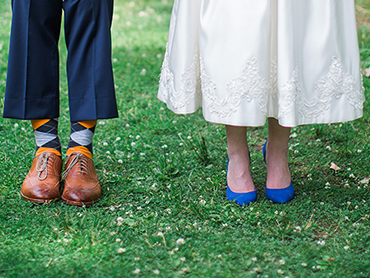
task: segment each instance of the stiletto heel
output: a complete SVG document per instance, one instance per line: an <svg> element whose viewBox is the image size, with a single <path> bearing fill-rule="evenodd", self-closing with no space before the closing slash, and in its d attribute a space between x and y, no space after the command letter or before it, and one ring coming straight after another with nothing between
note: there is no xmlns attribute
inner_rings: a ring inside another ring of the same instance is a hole
<svg viewBox="0 0 370 278"><path fill-rule="evenodd" d="M279 203L285 203L293 199L294 195L294 188L292 182L291 182L289 186L285 188L279 189L268 189L266 185L265 189L265 193L266 197L274 202ZM264 144L263 149L263 157L266 164L266 150L267 140Z"/></svg>
<svg viewBox="0 0 370 278"><path fill-rule="evenodd" d="M226 194L227 200L233 201L240 206L247 205L257 200L257 191L255 190L250 192L244 193L237 193L232 191L229 187L228 182L227 184L227 189ZM227 166L226 177L227 177L229 162L229 157L227 161Z"/></svg>

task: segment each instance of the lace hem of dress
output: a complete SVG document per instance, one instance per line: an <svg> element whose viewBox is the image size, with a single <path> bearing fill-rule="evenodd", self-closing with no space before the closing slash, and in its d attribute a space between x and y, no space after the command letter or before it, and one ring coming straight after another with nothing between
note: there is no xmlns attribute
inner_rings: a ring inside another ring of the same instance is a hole
<svg viewBox="0 0 370 278"><path fill-rule="evenodd" d="M199 53L198 49L195 49L192 63L190 67L186 68L184 72L181 76L181 86L180 90L176 91L175 88L175 78L169 67L169 57L168 48L167 46L160 76L160 86L162 86L162 90L160 90L161 95L158 96L171 102L171 106L175 109L179 109L184 107L189 104L191 100L195 99L201 102L201 93L199 75Z"/></svg>
<svg viewBox="0 0 370 278"><path fill-rule="evenodd" d="M196 49L192 63L181 76L182 85L179 91L175 91L174 78L174 74L170 71L167 51L163 63L160 81L160 85L164 89L160 90L163 98L170 101L173 108L178 109L186 106L193 99L197 97L200 102L202 95L204 101L203 105L211 114L215 114L220 117L228 117L237 112L243 100L250 102L257 99L262 114L267 115L268 105L269 101L273 99L277 99L279 104L278 119L282 118L296 109L304 118L315 118L325 113L334 99L338 99L345 95L349 103L357 109L362 109L365 100L363 92L364 88L360 90L356 90L356 78L344 71L340 58L333 57L328 73L315 83L315 89L317 93L317 97L310 101L302 98L302 87L299 77L299 70L297 65L292 74L292 78L278 87L278 82L277 63L275 59L271 61L270 73L269 80L261 76L256 58L248 61L240 76L230 81L227 85L228 97L221 99L216 95L216 83L206 74L202 58L199 54L198 48ZM359 73L362 79L362 74Z"/></svg>

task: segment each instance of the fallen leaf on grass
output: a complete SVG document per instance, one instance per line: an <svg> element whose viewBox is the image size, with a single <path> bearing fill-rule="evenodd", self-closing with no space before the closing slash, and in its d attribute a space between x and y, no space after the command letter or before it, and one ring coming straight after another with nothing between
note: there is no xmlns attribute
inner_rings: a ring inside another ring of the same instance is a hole
<svg viewBox="0 0 370 278"><path fill-rule="evenodd" d="M336 164L332 163L331 164L330 169L334 169L332 170L336 171L340 170L340 166L339 168Z"/></svg>
<svg viewBox="0 0 370 278"><path fill-rule="evenodd" d="M359 183L364 184L369 184L370 178L370 177L365 177L365 178L359 181Z"/></svg>

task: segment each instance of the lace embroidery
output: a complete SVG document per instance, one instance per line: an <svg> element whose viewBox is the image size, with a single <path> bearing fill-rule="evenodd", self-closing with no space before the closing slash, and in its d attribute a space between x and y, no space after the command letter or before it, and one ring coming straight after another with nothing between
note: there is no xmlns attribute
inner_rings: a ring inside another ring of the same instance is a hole
<svg viewBox="0 0 370 278"><path fill-rule="evenodd" d="M302 92L302 87L299 81L299 73L297 65L295 69L293 72L293 77L288 81L279 89L278 96L279 109L278 118L282 118L283 117L290 112L296 101L298 99Z"/></svg>
<svg viewBox="0 0 370 278"><path fill-rule="evenodd" d="M182 108L188 104L189 104L192 99L197 98L200 102L201 96L200 88L199 69L199 50L195 48L193 60L191 66L187 68L181 76L182 85L178 93L175 89L174 80L174 75L169 68L168 47L167 47L160 77L160 85L162 89L161 92L163 98L170 101L173 108L178 109Z"/></svg>
<svg viewBox="0 0 370 278"><path fill-rule="evenodd" d="M342 96L345 95L350 104L357 109L363 109L363 104L365 100L363 92L363 86L361 90L355 90L356 83L355 78L349 74L344 72L342 63L340 59L336 57L333 57L331 66L330 66L328 74L317 82L315 88L318 93L318 97L313 101L309 102L306 100L300 100L300 112L302 116L309 118L317 117L330 108L330 104L334 98L338 99ZM362 82L362 74L361 76L361 84Z"/></svg>
<svg viewBox="0 0 370 278"><path fill-rule="evenodd" d="M269 90L270 94L273 98L277 98L278 96L278 77L277 66L277 62L276 58L275 58L271 60L270 75L270 88Z"/></svg>
<svg viewBox="0 0 370 278"><path fill-rule="evenodd" d="M229 92L228 97L221 100L215 94L216 86L209 76L205 75L204 65L202 60L200 57L201 65L201 73L202 87L205 103L210 112L221 117L227 117L236 112L243 99L250 102L254 99L258 100L260 107L262 113L266 115L267 111L268 92L270 88L269 82L266 79L259 75L259 71L257 65L257 60L254 58L246 65L241 76L233 80L226 85L227 91Z"/></svg>
<svg viewBox="0 0 370 278"><path fill-rule="evenodd" d="M220 117L228 117L237 112L243 100L250 102L255 99L259 104L262 113L267 114L267 108L269 97L277 99L279 105L278 118L281 118L292 112L295 107L303 117L310 118L315 118L325 113L329 109L333 99L337 99L345 95L349 103L357 109L363 109L363 104L365 100L363 92L364 88L356 90L356 79L348 73L345 73L340 59L336 57L332 57L332 63L326 76L322 77L315 85L315 89L317 93L317 97L312 102L302 98L303 89L299 79L299 71L297 65L293 71L292 78L282 85L278 86L277 60L271 60L269 81L260 75L256 57L249 61L240 76L230 81L226 86L228 93L228 97L221 99L216 95L216 83L205 72L205 67L201 56L199 56L199 52L196 48L191 66L187 68L181 76L182 86L177 93L174 87L174 76L169 67L167 50L164 59L160 81L160 85L164 89L159 91L164 98L170 101L174 109L179 109L189 104L191 100L200 101L203 95L205 109ZM200 93L200 86L202 90L202 96Z"/></svg>

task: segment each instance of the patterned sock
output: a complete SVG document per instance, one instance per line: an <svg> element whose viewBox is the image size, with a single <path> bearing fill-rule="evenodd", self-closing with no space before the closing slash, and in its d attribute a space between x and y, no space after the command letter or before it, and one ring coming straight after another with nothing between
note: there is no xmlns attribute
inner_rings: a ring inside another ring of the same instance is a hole
<svg viewBox="0 0 370 278"><path fill-rule="evenodd" d="M58 118L53 119L49 119L31 120L32 125L34 130L35 140L36 138L36 156L40 155L41 153L46 151L51 152L61 157L61 146L58 135Z"/></svg>
<svg viewBox="0 0 370 278"><path fill-rule="evenodd" d="M70 140L68 144L67 153L68 157L72 152L76 152L81 153L92 159L93 155L92 146L92 142L96 124L97 122L98 121L94 120L89 121L71 122L71 129Z"/></svg>

